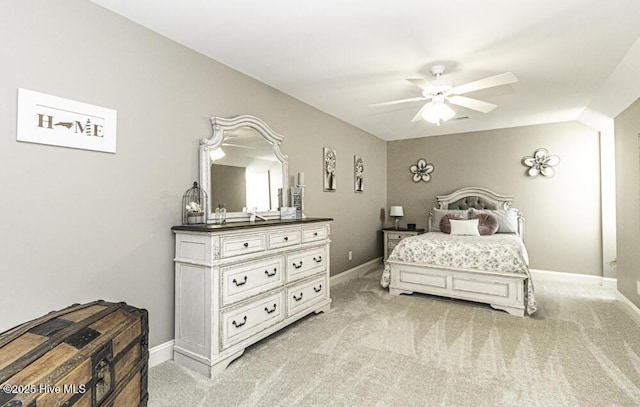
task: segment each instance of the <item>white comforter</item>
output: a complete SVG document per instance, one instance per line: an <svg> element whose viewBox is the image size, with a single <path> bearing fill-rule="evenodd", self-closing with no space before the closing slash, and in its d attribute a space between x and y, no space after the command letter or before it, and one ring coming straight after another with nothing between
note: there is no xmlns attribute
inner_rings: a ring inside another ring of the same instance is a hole
<svg viewBox="0 0 640 407"><path fill-rule="evenodd" d="M528 267L528 257L526 249L520 237L512 234L497 234L486 236L461 236L435 232L431 232L401 240L389 257L388 261L399 261L429 265L512 273L526 274L528 278L525 282L525 302L528 315L534 313L537 308L533 286Z"/></svg>

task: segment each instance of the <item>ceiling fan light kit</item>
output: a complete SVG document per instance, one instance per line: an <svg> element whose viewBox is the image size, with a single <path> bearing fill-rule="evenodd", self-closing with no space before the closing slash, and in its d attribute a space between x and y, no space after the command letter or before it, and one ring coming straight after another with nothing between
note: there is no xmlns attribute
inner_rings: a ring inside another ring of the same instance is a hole
<svg viewBox="0 0 640 407"><path fill-rule="evenodd" d="M436 78L430 81L423 79L409 79L407 80L422 89L422 97L416 97L375 104L370 106L384 106L409 102L429 100L418 112L411 121L418 121L422 119L439 126L443 122L451 119L455 116L455 112L448 104L452 104L483 113L488 113L497 107L498 105L460 95L488 88L517 82L517 78L512 72L507 72L476 81L457 86L450 80L440 79L445 70L444 65L436 65L431 68L431 72Z"/></svg>
<svg viewBox="0 0 640 407"><path fill-rule="evenodd" d="M422 111L421 116L426 121L439 126L441 122L444 122L449 120L455 116L455 111L450 107L443 102L429 102L424 110Z"/></svg>

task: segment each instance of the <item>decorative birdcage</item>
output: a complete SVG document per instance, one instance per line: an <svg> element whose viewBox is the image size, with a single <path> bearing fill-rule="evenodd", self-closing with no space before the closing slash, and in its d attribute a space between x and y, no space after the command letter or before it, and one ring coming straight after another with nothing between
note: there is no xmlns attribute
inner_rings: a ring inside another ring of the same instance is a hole
<svg viewBox="0 0 640 407"><path fill-rule="evenodd" d="M205 192L198 184L198 182L194 182L192 187L187 190L183 195L182 204L182 223L190 225L204 224L206 223L207 203L207 196Z"/></svg>

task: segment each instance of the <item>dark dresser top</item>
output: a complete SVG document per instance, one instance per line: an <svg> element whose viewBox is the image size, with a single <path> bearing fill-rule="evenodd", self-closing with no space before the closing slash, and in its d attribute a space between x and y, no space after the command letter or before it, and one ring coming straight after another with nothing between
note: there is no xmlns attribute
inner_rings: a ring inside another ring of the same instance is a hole
<svg viewBox="0 0 640 407"><path fill-rule="evenodd" d="M299 219L278 219L262 221L263 220L257 220L254 222L242 221L244 222L229 222L221 225L217 224L189 225L180 225L171 227L173 231L211 232L260 227L265 227L289 225L296 225L308 223L323 222L333 221L333 218L303 218Z"/></svg>

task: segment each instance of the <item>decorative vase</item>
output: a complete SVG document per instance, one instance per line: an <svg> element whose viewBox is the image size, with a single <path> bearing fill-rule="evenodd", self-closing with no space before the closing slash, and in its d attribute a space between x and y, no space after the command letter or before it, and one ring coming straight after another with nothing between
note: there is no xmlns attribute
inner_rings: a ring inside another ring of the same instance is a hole
<svg viewBox="0 0 640 407"><path fill-rule="evenodd" d="M192 212L187 215L187 223L190 224L200 224L204 223L204 213L200 212Z"/></svg>

